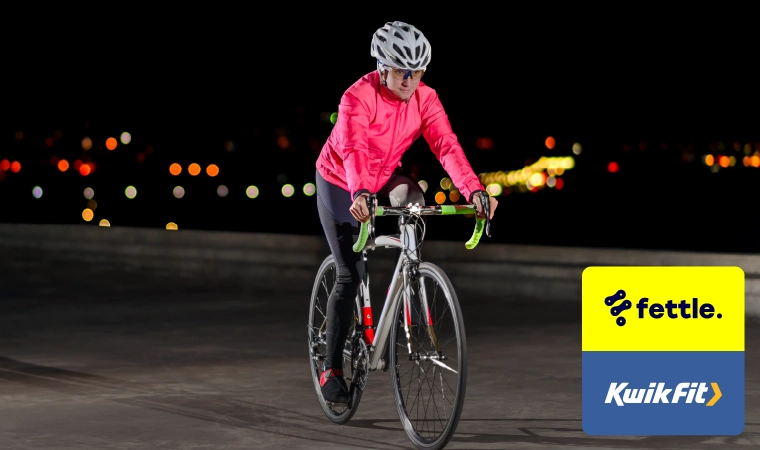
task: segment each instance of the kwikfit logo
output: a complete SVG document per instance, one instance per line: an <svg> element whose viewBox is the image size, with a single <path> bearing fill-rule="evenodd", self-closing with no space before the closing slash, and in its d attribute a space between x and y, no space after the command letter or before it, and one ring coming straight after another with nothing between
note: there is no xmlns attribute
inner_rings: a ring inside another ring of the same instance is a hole
<svg viewBox="0 0 760 450"><path fill-rule="evenodd" d="M623 406L627 404L654 404L661 403L666 404L689 403L705 404L712 407L722 396L717 382L708 383L686 382L677 384L674 389L665 389L666 383L650 383L648 388L633 389L626 387L630 384L626 382L620 383L612 382L610 386L605 401L608 405L614 401L617 406ZM712 389L713 397L707 402L703 395Z"/></svg>

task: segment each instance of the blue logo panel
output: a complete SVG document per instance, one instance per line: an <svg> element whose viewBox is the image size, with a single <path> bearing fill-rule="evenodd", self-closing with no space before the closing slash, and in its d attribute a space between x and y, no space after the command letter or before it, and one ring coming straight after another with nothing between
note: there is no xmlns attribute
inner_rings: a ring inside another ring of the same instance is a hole
<svg viewBox="0 0 760 450"><path fill-rule="evenodd" d="M582 357L582 406L583 428L588 435L739 435L744 428L744 352L702 352L628 351L624 352L584 351Z"/></svg>

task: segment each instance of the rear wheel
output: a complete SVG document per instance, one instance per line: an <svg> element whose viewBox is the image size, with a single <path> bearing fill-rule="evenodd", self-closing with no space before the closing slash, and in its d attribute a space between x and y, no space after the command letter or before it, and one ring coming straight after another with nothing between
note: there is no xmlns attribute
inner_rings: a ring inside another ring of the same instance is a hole
<svg viewBox="0 0 760 450"><path fill-rule="evenodd" d="M415 446L420 449L441 449L449 442L457 427L464 403L467 372L465 330L459 303L450 280L440 268L430 263L420 263L417 277L410 279L411 305L405 316L403 289L399 294L390 335L389 363L392 374L392 387L402 425ZM423 306L422 298L426 298L430 316L429 321ZM404 321L408 323L409 335L407 339Z"/></svg>
<svg viewBox="0 0 760 450"><path fill-rule="evenodd" d="M308 327L309 343L310 369L317 397L326 417L336 424L346 424L357 411L362 392L358 385L352 386L352 380L355 370L361 370L360 359L367 356L360 353L367 347L362 346L361 335L358 325L358 314L354 305L354 319L345 345L343 371L347 386L352 394L348 405L333 405L326 402L322 395L319 379L325 359L326 351L327 301L332 291L335 287L336 275L336 268L334 258L331 254L324 260L317 273L311 297Z"/></svg>

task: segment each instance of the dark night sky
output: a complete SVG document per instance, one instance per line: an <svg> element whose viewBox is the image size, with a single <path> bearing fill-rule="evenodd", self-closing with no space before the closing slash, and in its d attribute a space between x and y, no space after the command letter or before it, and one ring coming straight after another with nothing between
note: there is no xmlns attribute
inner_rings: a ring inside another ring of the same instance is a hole
<svg viewBox="0 0 760 450"><path fill-rule="evenodd" d="M691 143L705 147L710 142L760 142L760 97L757 81L757 23L748 28L739 22L749 12L691 11L667 14L659 10L552 10L547 7L446 9L449 15L440 15L436 3L413 12L404 5L373 4L373 11L355 5L349 10L289 6L280 10L200 9L168 12L147 10L48 11L45 17L23 16L5 42L5 71L3 144L19 129L32 136L49 134L59 128L80 135L83 122L105 134L128 129L141 141L165 149L166 159L203 155L229 138L250 150L234 164L260 174L283 170L308 175L316 156L310 151L283 155L273 143L276 128L298 129L299 144L306 148L308 139L325 140L331 126L318 119L319 113L335 111L342 92L358 78L375 68L368 51L372 33L387 21L404 20L420 28L431 41L434 56L423 81L436 89L476 171L512 170L547 152L541 145L548 134L557 137L559 147L577 141L584 144L585 169L575 171L577 192L538 200L539 195L503 200L505 221L509 210L510 232L502 231L501 241L570 245L655 246L703 249L720 247L692 244L696 236L723 223L701 207L711 191L731 213L727 221L744 223L749 234L760 223L745 207L728 207L755 199L760 171L751 178L715 182L723 174L694 175L689 188L671 189L666 196L661 191L674 183L643 184L667 174L643 170L654 157L629 164L638 169L603 189L596 187L610 157L621 158L622 145ZM657 234L644 239L633 222L677 223L684 220L707 224L695 227L686 238L680 227L659 225ZM437 164L423 142L409 150L412 162L431 168ZM513 217L542 215L548 209L555 211L553 225L521 225ZM629 206L626 224L605 224L621 202ZM475 136L492 136L497 148L487 153L473 148ZM760 250L760 241L749 245L746 239L723 247L732 251ZM675 211L680 217L658 216L654 211ZM572 215L574 227L556 225ZM262 164L264 157L276 159L273 167ZM226 226L197 223L199 228L222 228ZM259 222L250 229L270 230ZM25 220L8 216L3 220Z"/></svg>

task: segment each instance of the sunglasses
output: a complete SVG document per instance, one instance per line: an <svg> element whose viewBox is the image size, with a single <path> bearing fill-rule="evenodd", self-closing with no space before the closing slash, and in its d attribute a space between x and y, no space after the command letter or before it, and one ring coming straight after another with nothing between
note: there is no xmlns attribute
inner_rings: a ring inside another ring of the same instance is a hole
<svg viewBox="0 0 760 450"><path fill-rule="evenodd" d="M423 70L408 70L404 69L390 68L389 71L392 77L398 80L402 80L406 79L410 77L414 80L419 80L423 75L425 71Z"/></svg>

